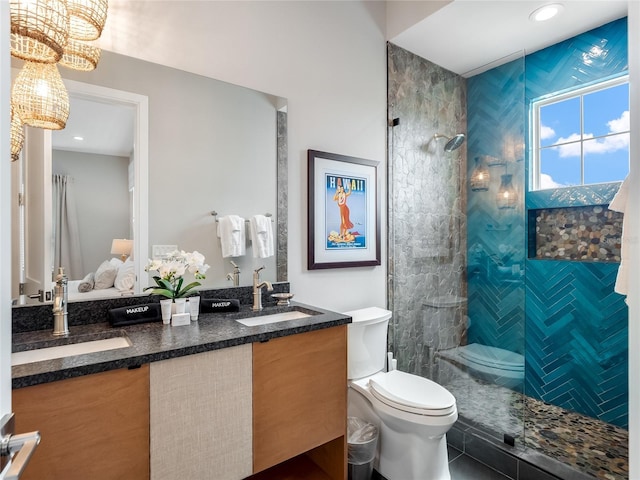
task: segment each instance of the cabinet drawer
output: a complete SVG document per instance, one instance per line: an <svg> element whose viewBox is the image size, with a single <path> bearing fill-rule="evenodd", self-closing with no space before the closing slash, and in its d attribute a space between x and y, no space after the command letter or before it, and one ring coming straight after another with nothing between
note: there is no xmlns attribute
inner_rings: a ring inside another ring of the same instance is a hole
<svg viewBox="0 0 640 480"><path fill-rule="evenodd" d="M127 478L139 480L149 479L149 366L144 364L141 368L129 370L121 369L12 390L13 408L16 415L16 431L23 432L40 430L42 439L23 475L22 480L38 479L61 480L113 480Z"/></svg>
<svg viewBox="0 0 640 480"><path fill-rule="evenodd" d="M251 354L252 346L248 344L151 363L151 480L191 479L196 480L212 479L229 480L244 478L251 474L252 462L251 419Z"/></svg>
<svg viewBox="0 0 640 480"><path fill-rule="evenodd" d="M339 326L253 344L253 434L254 472L258 472L345 435L346 426L347 366L346 350L347 326Z"/></svg>

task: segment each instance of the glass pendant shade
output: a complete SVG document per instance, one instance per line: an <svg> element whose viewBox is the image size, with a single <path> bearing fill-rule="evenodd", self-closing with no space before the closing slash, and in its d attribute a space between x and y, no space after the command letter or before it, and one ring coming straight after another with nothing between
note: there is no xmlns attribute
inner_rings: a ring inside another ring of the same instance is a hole
<svg viewBox="0 0 640 480"><path fill-rule="evenodd" d="M95 40L100 37L106 21L108 5L108 0L67 0L67 7L69 11L70 23L69 36L77 40L88 41Z"/></svg>
<svg viewBox="0 0 640 480"><path fill-rule="evenodd" d="M19 159L19 154L22 149L24 141L24 127L22 122L16 113L15 113L13 105L11 105L11 116L10 139L11 161L15 161Z"/></svg>
<svg viewBox="0 0 640 480"><path fill-rule="evenodd" d="M68 39L69 31L69 16L65 0L11 0L10 5L11 35L11 54L15 57L28 61L51 63L55 63L62 57L63 51Z"/></svg>
<svg viewBox="0 0 640 480"><path fill-rule="evenodd" d="M481 157L475 157L475 167L471 174L469 181L470 187L472 191L487 191L489 188L490 176L488 168Z"/></svg>
<svg viewBox="0 0 640 480"><path fill-rule="evenodd" d="M100 48L88 44L74 39L70 38L64 50L64 52L59 64L68 68L83 71L90 71L95 69L99 61L101 52Z"/></svg>
<svg viewBox="0 0 640 480"><path fill-rule="evenodd" d="M69 100L68 93L57 68L57 64L50 64L31 62L26 62L17 76L12 91L12 103L17 114L24 124L39 128L58 130L64 128L69 114Z"/></svg>
<svg viewBox="0 0 640 480"><path fill-rule="evenodd" d="M512 183L512 174L505 174L501 176L501 183L496 196L496 201L498 209L513 209L516 207L518 200L518 196L516 191Z"/></svg>

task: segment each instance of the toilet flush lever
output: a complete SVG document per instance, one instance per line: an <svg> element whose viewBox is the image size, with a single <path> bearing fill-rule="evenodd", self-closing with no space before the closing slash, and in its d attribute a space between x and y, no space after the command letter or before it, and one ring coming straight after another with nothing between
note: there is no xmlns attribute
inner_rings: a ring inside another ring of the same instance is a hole
<svg viewBox="0 0 640 480"><path fill-rule="evenodd" d="M13 414L9 414L4 416L0 422L0 457L2 457L3 465L6 465L7 458L11 458L11 464L4 478L6 480L18 480L21 476L36 448L40 442L40 433L36 431L24 434L14 434L15 423Z"/></svg>

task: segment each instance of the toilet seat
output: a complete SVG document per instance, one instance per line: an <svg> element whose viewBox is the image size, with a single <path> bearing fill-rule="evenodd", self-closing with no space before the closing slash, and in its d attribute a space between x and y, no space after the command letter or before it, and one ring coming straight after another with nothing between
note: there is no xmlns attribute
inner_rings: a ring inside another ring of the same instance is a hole
<svg viewBox="0 0 640 480"><path fill-rule="evenodd" d="M382 372L373 376L369 380L370 391L377 399L393 408L409 413L427 416L445 416L456 412L456 401L454 396L442 386L428 379L396 370L386 373Z"/></svg>

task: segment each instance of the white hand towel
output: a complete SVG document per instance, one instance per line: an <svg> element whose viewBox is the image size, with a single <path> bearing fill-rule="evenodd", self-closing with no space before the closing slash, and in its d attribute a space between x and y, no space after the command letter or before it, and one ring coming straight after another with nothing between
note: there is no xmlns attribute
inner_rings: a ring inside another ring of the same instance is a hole
<svg viewBox="0 0 640 480"><path fill-rule="evenodd" d="M246 242L245 229L245 222L244 218L234 215L228 215L218 219L217 233L220 239L223 258L228 257L236 257L245 255L246 251L245 246Z"/></svg>
<svg viewBox="0 0 640 480"><path fill-rule="evenodd" d="M623 224L621 244L621 258L614 290L617 293L624 295L628 295L628 273L627 266L625 262L625 246L626 242L625 233L625 219L623 219ZM628 185L629 181L627 177L623 182L610 204L608 209L615 211L625 213L625 218L629 214L628 209L629 205L628 198Z"/></svg>
<svg viewBox="0 0 640 480"><path fill-rule="evenodd" d="M272 222L270 218L263 215L255 215L250 220L250 231L253 248L253 256L256 258L266 258L274 255L274 248Z"/></svg>

